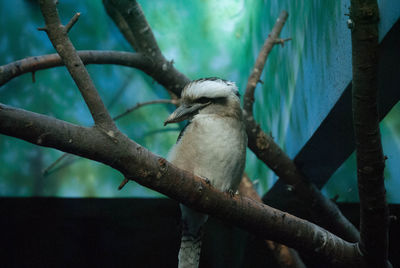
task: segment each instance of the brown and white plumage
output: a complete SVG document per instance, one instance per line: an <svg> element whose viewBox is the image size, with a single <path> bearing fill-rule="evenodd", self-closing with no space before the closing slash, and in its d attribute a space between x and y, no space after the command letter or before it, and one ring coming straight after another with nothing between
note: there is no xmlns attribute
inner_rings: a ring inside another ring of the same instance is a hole
<svg viewBox="0 0 400 268"><path fill-rule="evenodd" d="M247 137L243 121L238 90L235 83L216 78L207 78L193 81L186 86L182 92L180 107L168 117L164 124L182 121L188 119L189 123L181 133L175 146L171 149L168 159L178 167L208 179L212 185L222 191L236 191L242 177L244 168L247 143ZM183 227L181 245L179 256L179 267L198 267L201 247L202 226L206 221L208 216L197 212L181 204Z"/></svg>

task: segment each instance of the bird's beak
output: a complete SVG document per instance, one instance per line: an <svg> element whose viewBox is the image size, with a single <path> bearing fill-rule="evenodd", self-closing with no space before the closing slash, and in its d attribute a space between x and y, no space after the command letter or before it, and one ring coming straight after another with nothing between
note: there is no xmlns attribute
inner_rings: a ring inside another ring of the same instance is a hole
<svg viewBox="0 0 400 268"><path fill-rule="evenodd" d="M212 103L210 102L206 102L208 103L197 103L189 105L183 103L165 120L164 125L165 126L170 123L175 123L180 122L187 119L202 108Z"/></svg>

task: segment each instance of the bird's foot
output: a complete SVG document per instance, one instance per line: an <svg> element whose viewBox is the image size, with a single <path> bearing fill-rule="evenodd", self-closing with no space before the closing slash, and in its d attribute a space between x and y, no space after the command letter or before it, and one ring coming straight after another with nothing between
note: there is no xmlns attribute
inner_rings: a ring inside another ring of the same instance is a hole
<svg viewBox="0 0 400 268"><path fill-rule="evenodd" d="M235 191L231 189L229 189L226 191L230 196L232 199L235 195Z"/></svg>
<svg viewBox="0 0 400 268"><path fill-rule="evenodd" d="M206 177L200 176L205 182L207 185L211 185L211 181Z"/></svg>

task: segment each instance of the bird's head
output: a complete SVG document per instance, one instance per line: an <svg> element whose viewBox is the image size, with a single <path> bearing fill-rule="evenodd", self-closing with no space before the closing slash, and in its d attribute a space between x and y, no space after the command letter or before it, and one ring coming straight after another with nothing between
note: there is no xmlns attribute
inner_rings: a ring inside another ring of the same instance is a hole
<svg viewBox="0 0 400 268"><path fill-rule="evenodd" d="M194 80L186 85L183 90L181 96L181 105L164 121L164 126L170 123L180 122L187 119L191 120L196 114L217 114L221 116L229 116L241 118L240 102L238 89L235 83L218 78L204 78L202 79Z"/></svg>

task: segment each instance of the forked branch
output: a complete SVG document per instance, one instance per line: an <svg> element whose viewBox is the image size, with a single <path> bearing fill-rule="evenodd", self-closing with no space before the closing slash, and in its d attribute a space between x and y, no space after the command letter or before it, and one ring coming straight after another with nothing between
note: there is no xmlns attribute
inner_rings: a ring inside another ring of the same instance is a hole
<svg viewBox="0 0 400 268"><path fill-rule="evenodd" d="M41 11L45 20L45 28L48 36L54 47L60 56L81 93L92 115L95 124L105 129L109 133L108 131L113 131L116 129L113 121L98 93L91 78L68 36L66 27L62 25L56 8L56 4L54 0L39 0ZM69 23L72 27L73 22Z"/></svg>

